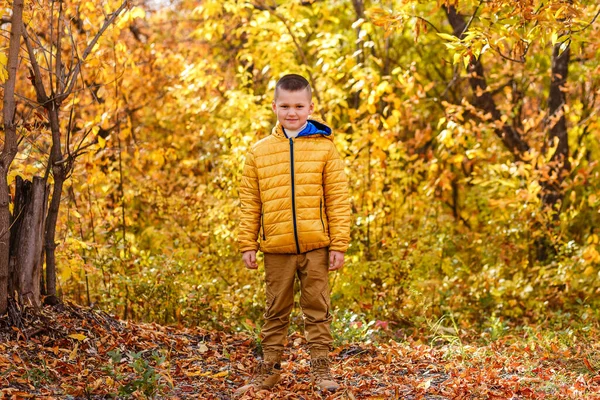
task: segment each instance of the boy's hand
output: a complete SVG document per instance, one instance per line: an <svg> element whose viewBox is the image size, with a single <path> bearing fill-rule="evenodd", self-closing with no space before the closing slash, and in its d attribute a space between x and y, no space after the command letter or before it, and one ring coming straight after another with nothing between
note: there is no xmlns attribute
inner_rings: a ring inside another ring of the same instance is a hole
<svg viewBox="0 0 600 400"><path fill-rule="evenodd" d="M330 256L329 271L334 271L339 269L343 267L344 261L344 253L339 251L330 251Z"/></svg>
<svg viewBox="0 0 600 400"><path fill-rule="evenodd" d="M256 261L256 251L252 250L247 251L243 252L242 259L248 269L253 269L253 270L258 268L258 265Z"/></svg>

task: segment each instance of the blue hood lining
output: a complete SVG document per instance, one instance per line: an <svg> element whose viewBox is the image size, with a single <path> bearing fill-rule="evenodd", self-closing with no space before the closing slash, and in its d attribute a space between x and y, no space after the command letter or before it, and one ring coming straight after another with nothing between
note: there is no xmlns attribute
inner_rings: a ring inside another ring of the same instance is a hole
<svg viewBox="0 0 600 400"><path fill-rule="evenodd" d="M308 136L320 134L326 136L331 135L332 131L328 126L324 124L314 120L308 120L307 125L302 131L298 133L297 137ZM285 129L283 129L283 130L285 134ZM287 138L287 133L286 136Z"/></svg>

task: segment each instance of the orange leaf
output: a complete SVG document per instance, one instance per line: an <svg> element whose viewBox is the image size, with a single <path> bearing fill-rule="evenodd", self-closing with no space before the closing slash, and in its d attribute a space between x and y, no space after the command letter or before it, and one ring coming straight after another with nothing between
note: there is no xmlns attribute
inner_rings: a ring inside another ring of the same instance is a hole
<svg viewBox="0 0 600 400"><path fill-rule="evenodd" d="M591 365L590 361L586 358L584 358L583 361L586 366L592 373L596 373L597 372L595 368Z"/></svg>

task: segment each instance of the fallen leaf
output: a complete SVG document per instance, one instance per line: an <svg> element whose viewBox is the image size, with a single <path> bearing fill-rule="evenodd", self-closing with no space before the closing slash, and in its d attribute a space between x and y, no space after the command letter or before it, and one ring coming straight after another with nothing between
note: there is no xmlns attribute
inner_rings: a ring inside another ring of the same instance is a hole
<svg viewBox="0 0 600 400"><path fill-rule="evenodd" d="M226 371L222 371L211 376L214 378L217 378L224 377L229 375L229 371L225 370Z"/></svg>
<svg viewBox="0 0 600 400"><path fill-rule="evenodd" d="M69 357L69 361L73 361L76 358L78 349L78 343L76 343L74 348L73 349L70 353Z"/></svg>
<svg viewBox="0 0 600 400"><path fill-rule="evenodd" d="M430 388L432 380L433 379L426 379L426 380L422 382L417 386L420 388L425 390L426 391Z"/></svg>
<svg viewBox="0 0 600 400"><path fill-rule="evenodd" d="M597 372L595 368L593 367L588 359L589 358L584 358L583 361L586 366L590 372L595 373Z"/></svg>

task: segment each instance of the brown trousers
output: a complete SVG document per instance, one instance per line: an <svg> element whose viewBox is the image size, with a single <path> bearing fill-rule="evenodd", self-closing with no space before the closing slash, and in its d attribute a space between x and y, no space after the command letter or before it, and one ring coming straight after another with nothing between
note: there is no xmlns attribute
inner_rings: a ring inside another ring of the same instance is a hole
<svg viewBox="0 0 600 400"><path fill-rule="evenodd" d="M295 277L298 276L301 286L300 304L303 312L304 318L305 331L311 354L328 352L333 340L331 334L330 326L332 319L330 312L330 301L328 277L329 253L327 247L300 254L278 254L264 253L266 293L267 302L264 316L265 323L262 329L262 345L265 358L278 358L282 353L289 326L289 317L293 307L294 299L294 287Z"/></svg>

